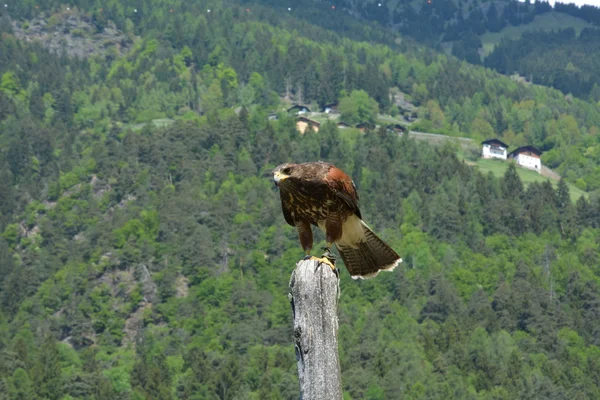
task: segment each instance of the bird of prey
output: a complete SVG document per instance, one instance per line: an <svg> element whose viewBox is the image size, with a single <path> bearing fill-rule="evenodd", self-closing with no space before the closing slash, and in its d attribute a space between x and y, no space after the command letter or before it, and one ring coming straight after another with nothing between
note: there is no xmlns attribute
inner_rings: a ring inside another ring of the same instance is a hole
<svg viewBox="0 0 600 400"><path fill-rule="evenodd" d="M392 271L402 260L398 254L375 234L362 220L358 202L359 198L353 180L340 169L331 164L323 162L313 162L298 164L282 164L273 171L274 182L279 187L283 214L287 223L297 228L300 243L308 257L313 244L313 235L311 225L317 226L325 233L327 246L321 260L334 268L335 256L330 252L331 246L334 242L352 278L371 278L383 270Z"/></svg>

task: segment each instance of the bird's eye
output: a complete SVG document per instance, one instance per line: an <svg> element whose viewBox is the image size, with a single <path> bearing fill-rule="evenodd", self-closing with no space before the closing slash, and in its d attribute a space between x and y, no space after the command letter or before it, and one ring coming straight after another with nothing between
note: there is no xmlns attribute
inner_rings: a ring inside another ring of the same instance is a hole
<svg viewBox="0 0 600 400"><path fill-rule="evenodd" d="M288 167L284 169L283 168L282 172L287 175L291 172L291 168L289 167Z"/></svg>

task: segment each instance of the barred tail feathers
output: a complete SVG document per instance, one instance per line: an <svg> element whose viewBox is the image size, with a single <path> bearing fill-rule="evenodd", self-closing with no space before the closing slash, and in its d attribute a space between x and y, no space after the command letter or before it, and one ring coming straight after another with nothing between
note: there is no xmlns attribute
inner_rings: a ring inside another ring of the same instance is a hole
<svg viewBox="0 0 600 400"><path fill-rule="evenodd" d="M361 220L357 217L353 217L357 220L348 220L344 225L344 231L343 236L336 244L339 253L353 279L362 279L375 277L381 271L392 271L402 260L396 252L388 245L384 242Z"/></svg>

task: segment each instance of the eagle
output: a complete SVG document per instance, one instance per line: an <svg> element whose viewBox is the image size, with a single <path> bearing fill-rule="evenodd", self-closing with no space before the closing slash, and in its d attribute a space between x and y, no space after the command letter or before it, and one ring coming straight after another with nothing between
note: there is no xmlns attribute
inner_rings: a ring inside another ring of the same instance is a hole
<svg viewBox="0 0 600 400"><path fill-rule="evenodd" d="M370 278L375 276L381 271L392 271L402 260L397 253L371 230L362 219L358 201L359 197L354 182L345 172L329 163L319 161L299 164L287 163L279 166L272 171L275 185L279 187L282 210L286 222L297 229L300 243L308 258L313 245L313 234L311 225L317 226L325 233L327 246L321 260L335 269L335 257L331 252L331 247L334 242L337 249L352 278Z"/></svg>

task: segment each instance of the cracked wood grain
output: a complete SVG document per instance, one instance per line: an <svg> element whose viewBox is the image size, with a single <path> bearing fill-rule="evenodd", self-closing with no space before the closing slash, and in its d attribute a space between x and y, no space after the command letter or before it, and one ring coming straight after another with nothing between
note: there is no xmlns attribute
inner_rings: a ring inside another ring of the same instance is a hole
<svg viewBox="0 0 600 400"><path fill-rule="evenodd" d="M341 376L338 349L338 325L337 308L339 296L339 278L328 265L313 259L299 261L291 276L289 296L293 313L294 340L300 387L300 398L304 400L329 400L342 399Z"/></svg>

